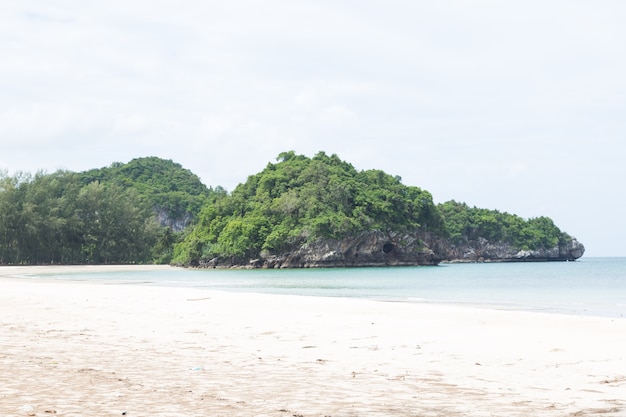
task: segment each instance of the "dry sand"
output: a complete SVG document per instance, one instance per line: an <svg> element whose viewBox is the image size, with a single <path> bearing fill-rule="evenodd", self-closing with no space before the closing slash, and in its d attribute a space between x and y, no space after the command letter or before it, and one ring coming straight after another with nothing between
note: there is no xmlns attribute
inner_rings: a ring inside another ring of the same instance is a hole
<svg viewBox="0 0 626 417"><path fill-rule="evenodd" d="M30 280L7 277L42 272L46 269L0 269L0 416L336 416L559 416L626 415L626 320L568 316L432 305L358 300L226 293L179 288L163 288L116 284Z"/></svg>

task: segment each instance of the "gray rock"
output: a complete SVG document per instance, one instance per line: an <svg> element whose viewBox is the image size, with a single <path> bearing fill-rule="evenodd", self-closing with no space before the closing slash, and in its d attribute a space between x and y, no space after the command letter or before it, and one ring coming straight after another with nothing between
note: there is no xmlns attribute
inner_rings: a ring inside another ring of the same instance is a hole
<svg viewBox="0 0 626 417"><path fill-rule="evenodd" d="M551 261L572 261L581 257L584 253L585 249L583 245L574 238L564 243L551 248L543 248L536 250L520 250L505 242L490 242L483 238L477 240L468 242L462 245L449 245L445 258L449 262L500 262Z"/></svg>
<svg viewBox="0 0 626 417"><path fill-rule="evenodd" d="M585 247L574 238L563 244L551 248L535 250L520 250L505 242L490 242L483 238L460 245L451 244L449 240L427 232L418 230L412 233L369 231L338 239L325 238L303 243L292 250L282 254L262 253L252 259L213 258L202 261L196 266L208 268L298 268L363 267L437 265L442 262L507 262L572 261L582 256Z"/></svg>

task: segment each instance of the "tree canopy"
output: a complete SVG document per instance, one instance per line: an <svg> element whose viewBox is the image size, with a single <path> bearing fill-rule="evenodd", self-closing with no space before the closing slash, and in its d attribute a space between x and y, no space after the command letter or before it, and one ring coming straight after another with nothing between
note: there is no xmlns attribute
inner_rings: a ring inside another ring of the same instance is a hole
<svg viewBox="0 0 626 417"><path fill-rule="evenodd" d="M125 164L115 163L108 167L90 170L80 174L80 180L83 186L95 181L107 184L113 184L126 188L133 188L155 209L161 209L166 210L171 218L181 218L187 213L197 214L200 210L206 199L213 191L205 186L195 174L172 161L154 157L146 157L144 158L136 158ZM222 190L218 186L218 191Z"/></svg>
<svg viewBox="0 0 626 417"><path fill-rule="evenodd" d="M446 230L452 242L457 244L469 242L482 238L492 242L505 242L524 250L544 248L551 248L571 238L554 225L553 221L547 217L539 217L526 220L516 215L498 211L473 207L452 200L438 205L439 210L444 219Z"/></svg>
<svg viewBox="0 0 626 417"><path fill-rule="evenodd" d="M257 257L262 251L268 253L280 253L304 242L324 237L337 238L366 230L403 231L419 228L441 230L442 221L429 193L417 187L403 185L399 177L395 177L378 170L357 171L350 163L341 160L337 155L329 156L322 151L312 158L296 154L292 151L279 154L276 163L269 163L264 170L257 174L249 176L246 182L237 186L230 195L225 195L204 207L199 216L198 223L184 241L175 248L175 262L191 263L217 256L229 256L235 258Z"/></svg>
<svg viewBox="0 0 626 417"><path fill-rule="evenodd" d="M147 262L150 258L151 250L158 228L147 205L133 188L126 189L112 184L106 186L97 181L82 185L77 174L58 170L53 174L45 175L40 173L31 178L20 180L4 176L0 181L0 264L86 264Z"/></svg>
<svg viewBox="0 0 626 417"><path fill-rule="evenodd" d="M181 236L156 222L155 210L166 210L170 216L195 216L213 193L219 193L204 186L196 176L172 161L152 157L136 159L127 164L115 163L109 167L78 173L59 171L49 174L40 172L34 175L20 173L13 176L0 172L0 264L89 264L169 262L174 244Z"/></svg>

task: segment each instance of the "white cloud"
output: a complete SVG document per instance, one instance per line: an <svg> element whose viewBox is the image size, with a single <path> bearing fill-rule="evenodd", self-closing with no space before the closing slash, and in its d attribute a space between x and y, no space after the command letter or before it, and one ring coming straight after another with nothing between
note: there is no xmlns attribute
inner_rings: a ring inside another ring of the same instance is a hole
<svg viewBox="0 0 626 417"><path fill-rule="evenodd" d="M87 116L80 108L60 103L33 103L28 105L7 109L0 114L0 136L4 139L3 142L12 146L34 146L65 134L84 131L90 123Z"/></svg>
<svg viewBox="0 0 626 417"><path fill-rule="evenodd" d="M148 126L144 116L137 114L132 115L127 115L116 118L114 122L114 130L122 135L135 134L145 131Z"/></svg>
<svg viewBox="0 0 626 417"><path fill-rule="evenodd" d="M340 104L334 104L330 106L323 109L318 119L325 125L337 126L337 127L352 123L357 121L358 117L356 113L345 106Z"/></svg>

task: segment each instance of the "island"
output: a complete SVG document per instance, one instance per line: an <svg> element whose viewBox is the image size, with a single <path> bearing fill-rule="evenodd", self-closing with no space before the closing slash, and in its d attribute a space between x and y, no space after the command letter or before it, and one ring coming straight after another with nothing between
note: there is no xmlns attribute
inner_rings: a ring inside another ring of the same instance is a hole
<svg viewBox="0 0 626 417"><path fill-rule="evenodd" d="M81 172L58 171L50 174L40 172L34 175L20 173L12 176L0 171L0 265L81 264L169 264L187 267L212 268L296 268L435 265L445 262L503 262L574 261L584 254L585 247L573 237L562 231L547 217L524 219L514 214L475 207L454 200L435 205L431 193L416 186L402 184L402 179L379 170L359 170L337 156L319 152L312 158L289 151L280 154L259 173L251 175L230 193L220 186L208 187L194 174L173 161L154 157L147 157Z"/></svg>
<svg viewBox="0 0 626 417"><path fill-rule="evenodd" d="M525 220L518 216L493 210L480 209L452 201L436 205L430 193L418 187L404 185L399 177L377 170L360 171L338 157L320 152L312 158L291 151L279 154L276 163L269 163L263 171L251 176L228 195L224 195L203 208L193 229L174 250L173 264L209 268L292 268L434 265L444 262L574 261L583 255L585 247L574 238L563 232L547 216Z"/></svg>

